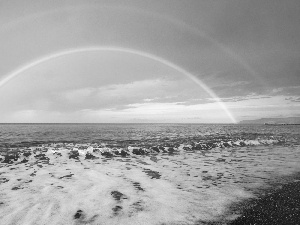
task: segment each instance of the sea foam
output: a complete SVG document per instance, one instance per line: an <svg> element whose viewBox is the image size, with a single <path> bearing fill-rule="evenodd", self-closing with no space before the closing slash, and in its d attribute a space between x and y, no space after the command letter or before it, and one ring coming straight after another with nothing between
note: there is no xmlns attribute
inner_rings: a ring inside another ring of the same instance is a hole
<svg viewBox="0 0 300 225"><path fill-rule="evenodd" d="M284 147L279 140L224 140L215 142L203 141L162 146L114 146L110 143L51 143L22 148L10 148L2 152L0 186L1 195L0 214L1 224L156 224L198 224L216 220L225 215L228 205L239 200L253 196L253 190L263 187L267 184L267 180L273 177L292 173L299 170L299 147L295 146Z"/></svg>

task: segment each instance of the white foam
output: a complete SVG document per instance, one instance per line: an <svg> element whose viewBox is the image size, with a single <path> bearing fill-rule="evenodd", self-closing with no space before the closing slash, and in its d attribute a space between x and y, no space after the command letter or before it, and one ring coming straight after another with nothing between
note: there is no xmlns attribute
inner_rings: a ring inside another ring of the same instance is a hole
<svg viewBox="0 0 300 225"><path fill-rule="evenodd" d="M44 150L43 149L28 157L29 163L1 164L1 177L10 180L0 184L1 202L0 220L2 224L127 224L201 224L201 221L213 221L225 212L229 204L244 198L250 197L251 193L244 190L263 186L266 178L272 178L279 170L281 174L288 174L300 169L299 162L299 148L275 147L270 150L259 146L251 148L216 148L205 152L197 151L193 153L182 151L177 155L160 154L141 156L132 155L128 158L116 157L108 160L100 153L112 150L106 147L100 148L100 152L92 152L92 148L86 145L86 150L81 149L77 151L88 152L100 158L93 160L84 160L84 153L80 158L80 162L74 159L69 159L69 150L63 147L59 150L49 147L45 155L49 158L49 164L40 162L35 156ZM113 190L123 194L123 198L115 199L112 194ZM82 210L82 217L76 220L74 216L78 210ZM83 146L77 144L78 148ZM61 153L61 157L56 153ZM158 175L162 176L154 178Z"/></svg>

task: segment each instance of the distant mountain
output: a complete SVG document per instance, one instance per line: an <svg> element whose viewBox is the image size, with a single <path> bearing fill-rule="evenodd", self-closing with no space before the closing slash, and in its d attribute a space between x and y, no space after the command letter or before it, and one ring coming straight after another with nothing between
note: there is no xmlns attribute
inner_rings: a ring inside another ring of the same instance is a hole
<svg viewBox="0 0 300 225"><path fill-rule="evenodd" d="M287 117L285 118L264 118L252 120L246 120L240 121L240 124L262 124L266 123L271 124L300 124L300 117Z"/></svg>

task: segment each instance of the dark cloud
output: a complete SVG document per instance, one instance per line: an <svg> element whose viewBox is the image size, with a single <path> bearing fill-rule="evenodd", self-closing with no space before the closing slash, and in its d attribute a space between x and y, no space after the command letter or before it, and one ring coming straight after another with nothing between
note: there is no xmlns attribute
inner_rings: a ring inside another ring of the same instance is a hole
<svg viewBox="0 0 300 225"><path fill-rule="evenodd" d="M288 97L284 99L292 102L300 102L300 97Z"/></svg>
<svg viewBox="0 0 300 225"><path fill-rule="evenodd" d="M271 96L263 96L253 95L255 96L251 95L253 96L246 96L238 97L226 98L222 98L220 99L224 102L238 102L248 100L260 99L264 99L271 98Z"/></svg>

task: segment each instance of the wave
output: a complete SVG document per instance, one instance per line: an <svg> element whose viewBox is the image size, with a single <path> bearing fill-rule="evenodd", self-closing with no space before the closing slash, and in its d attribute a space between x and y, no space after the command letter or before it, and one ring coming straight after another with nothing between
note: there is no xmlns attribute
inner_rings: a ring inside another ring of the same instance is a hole
<svg viewBox="0 0 300 225"><path fill-rule="evenodd" d="M234 140L228 139L224 141L224 137L222 140L208 140L194 141L187 140L183 141L181 140L156 143L146 142L139 141L130 146L127 142L104 143L56 143L38 144L37 146L25 147L20 147L2 148L0 152L0 163L26 163L32 161L49 161L51 157L68 157L69 159L82 160L82 159L89 160L97 159L101 157L109 158L116 157L125 157L154 154L166 154L170 155L175 154L179 154L183 152L204 151L210 150L216 148L230 148L255 146L264 145L262 146L271 145L286 145L288 142L284 139L274 139L276 138L247 140L243 139Z"/></svg>
<svg viewBox="0 0 300 225"><path fill-rule="evenodd" d="M283 175L290 174L299 170L299 146L292 147L286 139L271 136L250 139L217 137L212 138L176 139L129 141L108 141L96 143L46 143L23 147L1 148L0 173L1 208L0 219L3 224L37 224L41 223L48 224L162 224L211 224L221 218L230 220L238 216L235 212L226 214L229 205L255 196L256 190L263 190L269 181Z"/></svg>

